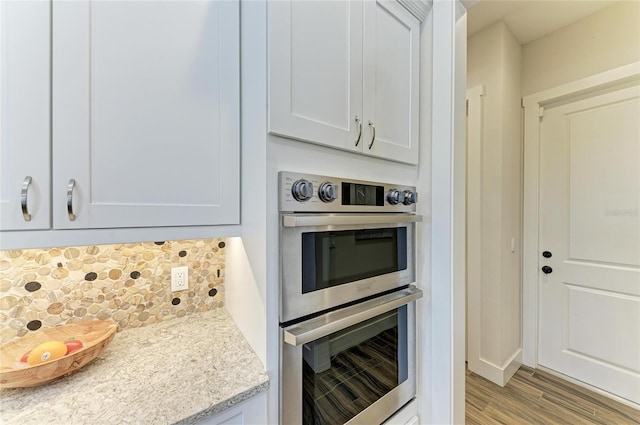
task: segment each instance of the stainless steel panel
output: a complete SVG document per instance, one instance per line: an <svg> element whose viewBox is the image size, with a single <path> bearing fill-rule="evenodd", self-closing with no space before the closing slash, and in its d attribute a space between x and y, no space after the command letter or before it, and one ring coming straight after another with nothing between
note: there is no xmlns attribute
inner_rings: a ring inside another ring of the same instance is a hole
<svg viewBox="0 0 640 425"><path fill-rule="evenodd" d="M413 214L368 214L364 215L354 214L282 214L282 225L286 227L330 226L339 225L377 224L380 223L409 223L422 221L422 216Z"/></svg>
<svg viewBox="0 0 640 425"><path fill-rule="evenodd" d="M327 176L281 171L279 174L279 211L284 212L344 212L348 213L361 212L377 212L414 213L416 210L416 204L408 205L401 204L392 205L386 202L381 206L341 205L341 201L342 182L370 185L383 186L385 195L391 190L395 189L402 192L406 190L415 192L416 188L412 186L401 185ZM301 178L310 181L313 185L314 189L313 197L307 201L303 202L296 201L292 194L292 185ZM319 198L317 190L323 182L329 182L338 185L338 199L333 202L324 202Z"/></svg>
<svg viewBox="0 0 640 425"><path fill-rule="evenodd" d="M285 322L392 289L415 283L415 223L380 222L375 224L357 225L341 225L280 228L280 267L281 271L280 306L280 321ZM317 291L302 293L302 258L301 241L303 232L311 232L371 229L389 227L407 227L407 269L361 280Z"/></svg>
<svg viewBox="0 0 640 425"><path fill-rule="evenodd" d="M352 306L328 313L301 323L288 327L284 329L284 341L291 345L298 346L323 337L402 306L422 297L423 292L415 287L411 287L400 291L395 292Z"/></svg>
<svg viewBox="0 0 640 425"><path fill-rule="evenodd" d="M408 365L408 376L406 380L348 422L347 425L369 425L381 423L412 399L416 393L416 330L415 301L407 303ZM285 343L285 330L281 329L280 360L281 379L280 386L280 423L286 425L302 425L302 410L303 378L302 373L303 345L295 346Z"/></svg>

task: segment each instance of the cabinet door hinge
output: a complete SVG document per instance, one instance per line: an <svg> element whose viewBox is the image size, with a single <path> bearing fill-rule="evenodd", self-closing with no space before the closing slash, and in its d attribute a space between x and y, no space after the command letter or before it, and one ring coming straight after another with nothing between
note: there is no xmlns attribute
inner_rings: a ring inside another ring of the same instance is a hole
<svg viewBox="0 0 640 425"><path fill-rule="evenodd" d="M466 103L466 115L468 118L469 112L469 101L467 98Z"/></svg>
<svg viewBox="0 0 640 425"><path fill-rule="evenodd" d="M542 119L544 115L544 107L540 106L542 107L539 107L539 118Z"/></svg>

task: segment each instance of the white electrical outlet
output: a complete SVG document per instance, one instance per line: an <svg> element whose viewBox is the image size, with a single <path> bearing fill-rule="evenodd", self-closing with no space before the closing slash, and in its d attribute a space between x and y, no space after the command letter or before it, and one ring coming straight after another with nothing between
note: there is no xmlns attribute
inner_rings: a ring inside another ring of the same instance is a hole
<svg viewBox="0 0 640 425"><path fill-rule="evenodd" d="M173 267L171 270L171 291L174 292L180 291L188 289L188 266L182 266L180 267Z"/></svg>

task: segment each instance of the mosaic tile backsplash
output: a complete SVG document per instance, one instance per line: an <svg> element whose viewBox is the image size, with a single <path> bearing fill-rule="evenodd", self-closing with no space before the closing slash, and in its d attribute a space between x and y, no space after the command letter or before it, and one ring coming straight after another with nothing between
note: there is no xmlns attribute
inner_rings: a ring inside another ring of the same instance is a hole
<svg viewBox="0 0 640 425"><path fill-rule="evenodd" d="M200 240L151 242L128 244L0 251L0 345L43 327L97 319L114 321L122 329L142 326L220 307L224 305L225 239L205 239ZM188 266L189 289L171 293L171 267Z"/></svg>

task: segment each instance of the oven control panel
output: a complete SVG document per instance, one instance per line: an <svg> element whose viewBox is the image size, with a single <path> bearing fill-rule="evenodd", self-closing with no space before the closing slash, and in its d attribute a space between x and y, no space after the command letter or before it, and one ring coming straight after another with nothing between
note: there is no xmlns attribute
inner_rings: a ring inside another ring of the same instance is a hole
<svg viewBox="0 0 640 425"><path fill-rule="evenodd" d="M281 212L384 212L415 213L418 196L415 187L395 184L366 181L351 179L291 172L280 171L279 176L279 208Z"/></svg>

